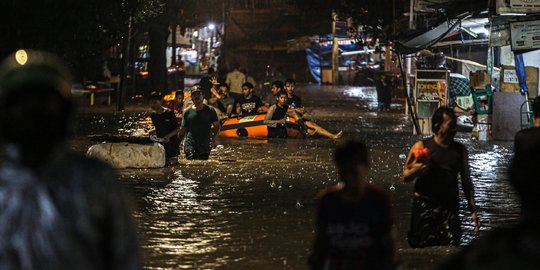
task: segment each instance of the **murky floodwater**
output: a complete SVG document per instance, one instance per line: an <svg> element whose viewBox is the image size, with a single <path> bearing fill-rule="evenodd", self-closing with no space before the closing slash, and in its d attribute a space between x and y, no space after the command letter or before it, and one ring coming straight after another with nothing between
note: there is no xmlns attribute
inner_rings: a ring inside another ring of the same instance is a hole
<svg viewBox="0 0 540 270"><path fill-rule="evenodd" d="M137 208L135 214L141 232L145 269L306 269L306 260L312 244L313 234L314 198L318 191L336 180L336 172L332 162L332 153L337 142L325 139L305 140L219 140L220 146L213 152L209 161L182 162L179 166L160 169L138 170L120 170L120 179L133 193ZM376 112L375 91L371 88L300 86L298 91L303 98L311 118L331 131L343 130L346 137L362 138L371 147L372 169L368 179L391 190L398 223L400 255L403 261L403 269L430 269L446 255L456 250L450 248L411 249L407 246L405 238L409 220L412 185L399 182L403 161L401 157L419 137L410 135L412 128L401 104L397 104L391 112ZM514 192L509 187L505 171L511 156L511 143L491 143L470 141L467 134L458 134L458 140L468 146L479 214L485 231L497 226L515 222L519 211ZM85 151L90 144L84 135L132 129L136 121L144 118L144 113L108 114L82 113L78 120L78 134L72 145L77 151ZM465 243L473 239L471 221L467 213L462 218L465 225ZM461 206L465 210L465 200Z"/></svg>

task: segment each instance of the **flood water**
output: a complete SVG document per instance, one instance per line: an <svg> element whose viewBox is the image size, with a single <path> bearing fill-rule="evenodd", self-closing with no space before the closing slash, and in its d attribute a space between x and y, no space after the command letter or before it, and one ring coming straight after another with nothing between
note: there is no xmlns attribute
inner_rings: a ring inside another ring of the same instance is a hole
<svg viewBox="0 0 540 270"><path fill-rule="evenodd" d="M209 161L181 161L181 165L159 169L127 169L119 171L121 181L132 193L136 208L134 215L139 225L145 269L307 269L306 261L310 251L314 234L314 198L319 190L336 182L336 171L332 162L333 149L338 142L319 138L303 140L246 140L220 139L218 148L213 152ZM302 98L311 119L333 132L344 130L344 137L361 138L370 148L372 164L368 181L384 186L390 191L397 218L399 254L403 262L403 269L431 269L447 255L456 250L451 248L410 249L405 240L410 214L410 202L413 184L400 182L403 158L412 144L422 137L411 135L412 127L404 111L403 104L394 104L390 112L377 112L376 107L376 94L372 88L299 85L296 90ZM519 211L516 196L507 183L506 169L512 154L510 142L481 142L470 140L470 133L458 133L457 139L468 147L472 173L483 233L497 226L515 223ZM125 131L145 116L142 112L116 113L96 113L89 109L78 116L77 136L73 141L73 149L84 153L91 144L85 137L90 134ZM472 223L467 212L463 210L464 244L478 236L472 233ZM463 199L462 208L467 209Z"/></svg>

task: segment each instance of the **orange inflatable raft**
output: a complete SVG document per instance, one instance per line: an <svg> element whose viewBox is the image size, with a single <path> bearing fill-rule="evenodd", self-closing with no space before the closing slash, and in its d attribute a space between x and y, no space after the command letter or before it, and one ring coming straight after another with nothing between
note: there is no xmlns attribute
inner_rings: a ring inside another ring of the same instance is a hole
<svg viewBox="0 0 540 270"><path fill-rule="evenodd" d="M265 113L251 116L229 118L222 122L221 130L219 136L227 138L255 138L264 139L268 138L268 128L266 124L264 124ZM288 138L304 138L299 127L294 118L288 117L286 126Z"/></svg>

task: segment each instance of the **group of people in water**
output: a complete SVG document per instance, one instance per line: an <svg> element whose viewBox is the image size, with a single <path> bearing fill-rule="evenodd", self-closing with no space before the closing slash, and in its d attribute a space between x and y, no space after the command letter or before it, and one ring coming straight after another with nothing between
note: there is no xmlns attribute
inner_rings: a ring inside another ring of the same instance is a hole
<svg viewBox="0 0 540 270"><path fill-rule="evenodd" d="M0 171L0 223L0 269L141 269L141 264L136 230L124 192L113 169L105 163L72 153L67 144L74 106L69 96L70 77L54 56L38 52L27 52L24 63L13 55L0 66L0 139L4 151ZM309 263L312 269L398 269L399 263L396 253L396 229L390 195L384 189L365 180L370 167L369 148L359 140L348 140L337 147L334 156L339 182L322 191L317 197L316 235ZM411 247L460 245L462 231L459 216L459 177L476 232L480 227L466 147L453 139L456 133L456 116L452 110L441 106L432 117L432 137L417 142L412 146L404 166L403 181L414 182L412 214L408 240ZM540 243L540 184L536 170L540 160L540 97L533 101L533 127L518 132L515 137L514 156L509 169L510 181L521 200L521 217L518 224L487 233L446 260L438 269L540 269L538 254ZM164 108L160 94L152 94L150 105L155 112L153 118L168 125L170 131L155 131L164 141L183 140L187 157L205 158L219 130L219 121L215 110L204 104L204 93L194 88L191 94L192 106L183 111L181 126L172 111ZM276 103L268 108L266 123L272 127L283 123L279 116L293 109L287 105L288 94L280 90L276 95ZM199 131L210 137L202 143L189 137L200 136Z"/></svg>
<svg viewBox="0 0 540 270"><path fill-rule="evenodd" d="M305 111L301 99L295 92L296 82L292 79L288 79L284 82L280 81L272 82L271 89L263 99L254 94L254 85L248 81L241 84L241 94L231 91L231 86L226 83L219 83L214 76L206 76L191 88L189 98L183 90L175 91L175 98L164 106L162 94L154 91L150 97L151 118L155 130L153 131L165 148L167 161L169 165L177 164L181 148L183 148L186 159L207 159L219 133L222 122L230 117L242 117L265 114L264 122L268 127L268 138L288 138L286 127L289 117L293 118L303 136L308 137L318 135L333 139L342 138L343 132L332 133L304 116ZM183 139L183 146L180 145ZM210 75L214 72L210 70Z"/></svg>

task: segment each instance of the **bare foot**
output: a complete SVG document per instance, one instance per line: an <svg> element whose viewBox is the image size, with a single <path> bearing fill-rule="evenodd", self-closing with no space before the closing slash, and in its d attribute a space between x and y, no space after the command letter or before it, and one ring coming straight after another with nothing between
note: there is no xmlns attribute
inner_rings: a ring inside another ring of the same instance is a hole
<svg viewBox="0 0 540 270"><path fill-rule="evenodd" d="M343 131L339 131L338 133L334 135L333 139L338 139L342 137L343 133Z"/></svg>

